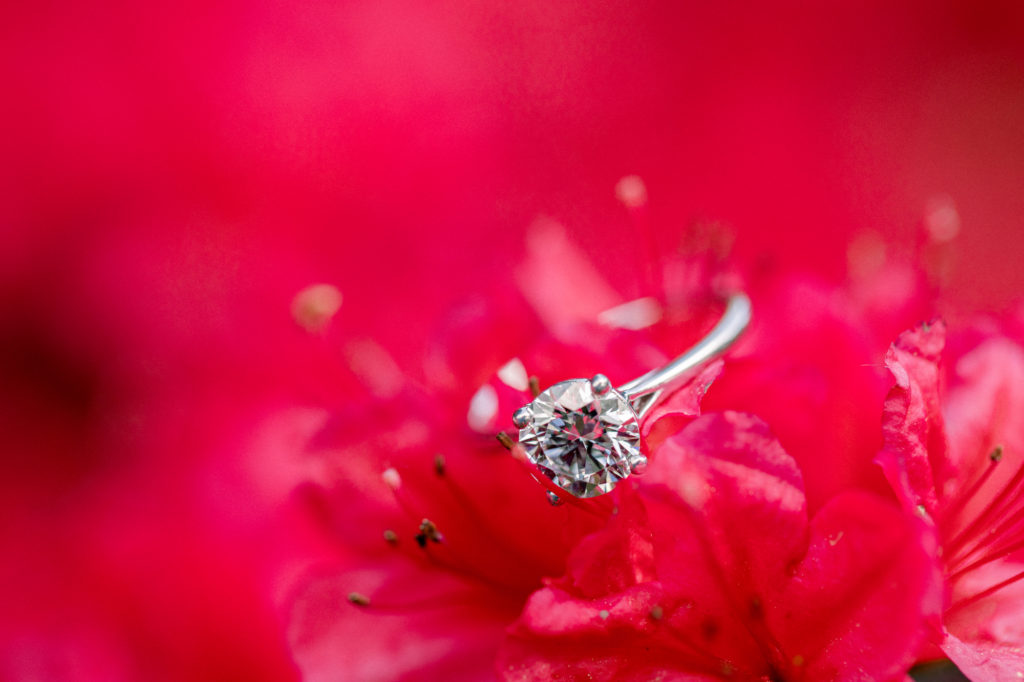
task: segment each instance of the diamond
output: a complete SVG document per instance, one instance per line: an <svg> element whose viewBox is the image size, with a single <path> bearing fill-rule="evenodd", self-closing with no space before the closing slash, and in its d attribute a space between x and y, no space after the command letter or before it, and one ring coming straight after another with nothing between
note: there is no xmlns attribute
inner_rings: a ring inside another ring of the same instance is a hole
<svg viewBox="0 0 1024 682"><path fill-rule="evenodd" d="M576 379L556 384L540 394L527 407L530 421L520 430L519 441L527 455L549 479L561 488L577 497L594 497L611 491L618 481L630 475L634 469L646 465L646 458L641 451L638 419L628 400L613 388L598 396L590 380Z"/></svg>

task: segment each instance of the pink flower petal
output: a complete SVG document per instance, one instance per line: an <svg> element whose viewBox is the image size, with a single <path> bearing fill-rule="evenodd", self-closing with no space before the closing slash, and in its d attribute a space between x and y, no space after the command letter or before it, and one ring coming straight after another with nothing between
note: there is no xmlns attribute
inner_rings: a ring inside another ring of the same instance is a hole
<svg viewBox="0 0 1024 682"><path fill-rule="evenodd" d="M886 364L896 381L885 401L883 417L885 449L877 460L905 506L912 508L921 505L933 516L937 510L936 467L942 467L947 448L939 404L940 368L941 355L945 342L945 323L938 321L904 333L892 346L886 358Z"/></svg>
<svg viewBox="0 0 1024 682"><path fill-rule="evenodd" d="M808 524L799 471L762 422L745 414L727 413L701 416L658 450L650 471L636 489L621 493L619 511L606 528L583 541L569 559L570 574L532 595L499 657L499 674L506 680L549 679L762 679L901 680L923 637L925 618L941 606L924 524L867 493L848 493L833 500Z"/></svg>
<svg viewBox="0 0 1024 682"><path fill-rule="evenodd" d="M942 644L942 649L964 674L971 680L988 681L1007 681L1024 679L1024 652L1018 649L998 645L973 642L965 642L952 635L947 634Z"/></svg>
<svg viewBox="0 0 1024 682"><path fill-rule="evenodd" d="M884 478L871 461L883 444L878 428L879 408L892 381L879 363L891 338L888 334L878 339L872 332L872 321L845 292L824 281L789 275L770 286L752 287L754 315L750 329L737 345L722 376L712 386L703 404L704 411L728 409L754 413L769 423L784 448L795 458L803 474L810 511L819 508L839 491L855 487L890 494Z"/></svg>
<svg viewBox="0 0 1024 682"><path fill-rule="evenodd" d="M517 599L496 603L494 593L484 587L467 585L450 576L424 581L421 573L401 561L384 561L373 563L363 562L359 569L309 579L295 603L289 634L290 645L304 680L318 682L348 679L370 682L403 679L485 679L492 668L501 633L518 606ZM375 594L366 605L351 603L366 594Z"/></svg>
<svg viewBox="0 0 1024 682"><path fill-rule="evenodd" d="M721 375L724 365L723 361L719 360L707 365L670 394L659 401L644 418L642 429L644 437L648 436L659 420L668 417L694 417L700 415L700 404L705 394L712 383Z"/></svg>
<svg viewBox="0 0 1024 682"><path fill-rule="evenodd" d="M862 679L861 674L873 679L897 678L911 665L924 634L923 621L937 617L942 605L939 577L930 561L934 540L921 523L896 513L892 505L870 494L851 492L835 497L812 519L810 546L780 598L784 607L773 624L779 638L794 654L804 656L807 679ZM813 654L801 654L801 647L805 647Z"/></svg>

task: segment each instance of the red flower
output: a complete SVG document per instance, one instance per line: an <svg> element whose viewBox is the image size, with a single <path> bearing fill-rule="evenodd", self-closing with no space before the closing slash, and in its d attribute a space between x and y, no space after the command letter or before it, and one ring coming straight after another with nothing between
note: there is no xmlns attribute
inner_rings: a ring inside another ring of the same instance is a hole
<svg viewBox="0 0 1024 682"><path fill-rule="evenodd" d="M504 303L499 310L470 306L460 309L442 337L445 345L427 358L433 388L418 388L404 380L388 398L364 399L335 415L311 444L316 471L302 491L309 508L338 547L338 566L321 571L298 590L290 636L297 662L308 679L333 679L342 671L356 680L395 679L414 672L426 679L478 678L489 676L506 627L516 619L530 594L541 587L543 577L563 574L568 553L584 536L603 527L612 511L612 496L552 507L535 479L536 471L497 444L495 434L508 425L513 410L529 401L530 375L543 387L567 378L605 372L618 384L668 360L654 339L660 335L672 337L676 352L687 343L666 324L639 332L586 321L599 310L622 300L558 233L544 227L547 251L538 251L522 267L532 274L522 287L530 304L512 290L491 297ZM644 424L649 443L663 437L649 432L654 422L678 423L695 415L704 392L721 367L714 362L660 404ZM550 290L566 291L557 316L546 310L539 280ZM551 248L557 250L557 265L545 262Z"/></svg>
<svg viewBox="0 0 1024 682"><path fill-rule="evenodd" d="M610 511L610 500L552 507L526 465L511 456L490 435L475 434L464 403L446 404L440 394L420 395L405 390L394 402L382 402L362 411L343 414L316 440L323 470L304 495L332 538L338 539L341 569L310 579L297 600L291 638L298 663L308 679L331 679L340 669L356 679L394 679L414 669L425 678L446 679L461 675L484 675L491 667L505 627L515 619L530 593L541 586L543 576L562 574L566 555L580 538L602 526ZM676 404L695 404L704 386L696 383ZM580 354L561 346L565 365ZM527 393L518 391L519 402L527 402ZM338 607L347 598L353 605Z"/></svg>
<svg viewBox="0 0 1024 682"><path fill-rule="evenodd" d="M939 560L946 580L947 598L940 628L936 628L943 651L973 679L1010 679L1024 671L1024 627L1024 505L1024 349L1014 341L990 330L987 334L977 334L969 349L945 364L946 325L937 321L902 334L892 347L886 362L897 382L886 401L885 420L886 449L878 458L902 502L933 523L940 542Z"/></svg>
<svg viewBox="0 0 1024 682"><path fill-rule="evenodd" d="M893 335L906 326L904 321L894 330L889 317L912 321L930 313L930 304L918 273L897 262L876 265L868 275L854 278L842 287L818 279L791 275L753 284L755 314L748 334L740 341L728 370L708 394L706 410L733 409L754 413L769 423L785 449L796 459L805 480L809 508L815 511L841 490L859 488L890 495L885 480L871 460L883 444L878 428L878 411L890 383L880 361ZM874 302L884 296L884 303Z"/></svg>
<svg viewBox="0 0 1024 682"><path fill-rule="evenodd" d="M746 263L809 267L829 276L841 269L846 238L867 224L899 232L933 191L955 192L966 236L959 294L965 301L991 301L1017 291L1022 280L1013 248L1022 200L1018 126L1002 124L1020 110L1018 10L1015 4L941 3L899 10L879 1L850 10L749 9L738 22L734 8L688 3L453 3L428 7L374 2L183 3L171 12L155 3L8 4L1 13L0 74L5 86L0 193L0 420L5 456L0 464L0 545L9 559L0 570L0 678L40 676L33 663L59 661L80 677L117 678L87 656L142 679L283 678L292 672L273 619L272 599L289 543L300 536L279 504L289 485L287 436L250 433L269 410L311 403L321 381L335 390L377 363L374 343L348 344L345 367L327 362L338 349L327 342L317 351L296 340L286 310L294 292L313 281L331 281L343 291L345 333L375 339L407 370L452 297L509 273L522 245L521 230L541 209L565 218L616 284L642 268L644 239L636 239L610 194L624 172L641 172L651 188L651 221L676 226L701 213L735 224ZM800 416L820 430L776 428L786 447L806 466L817 465L816 449L830 449L850 472L867 438L848 446L838 438L845 381L831 403ZM461 408L510 354L480 362L482 353L523 347L536 336L527 317L513 317L463 357L482 374L460 385L439 383L445 402ZM329 296L296 313L311 330L332 306ZM400 386L394 371L377 376L374 391L386 395ZM645 192L624 184L620 195L635 209ZM654 234L654 250L673 251L673 233ZM821 465L808 483L842 481ZM287 408L279 432L303 430ZM869 410L858 400L853 430L866 423Z"/></svg>
<svg viewBox="0 0 1024 682"><path fill-rule="evenodd" d="M5 451L0 460L0 542L6 558L0 565L0 675L1 679L124 680L288 680L298 675L286 649L276 603L286 573L308 556L303 522L286 511L289 469L281 444L300 423L259 424L313 378L307 340L291 326L254 336L252 328L268 328L266 317L287 318L287 297L276 307L245 306L250 297L268 300L284 286L268 277L243 294L237 281L221 272L221 253L240 249L225 235L207 259L171 247L166 236L127 220L77 240L37 239L35 259L22 250L18 271L5 271L0 291L0 426ZM210 318L189 317L199 306L215 312ZM193 273L188 279L177 274L187 258Z"/></svg>
<svg viewBox="0 0 1024 682"><path fill-rule="evenodd" d="M901 680L922 636L923 614L938 605L922 525L875 497L862 493L845 493L828 502L808 523L802 479L795 463L758 418L736 412L701 416L656 450L650 471L632 495L626 490L619 498L619 512L605 528L582 542L570 556L568 573L533 595L503 648L500 671L504 679L671 680L743 679L758 680Z"/></svg>

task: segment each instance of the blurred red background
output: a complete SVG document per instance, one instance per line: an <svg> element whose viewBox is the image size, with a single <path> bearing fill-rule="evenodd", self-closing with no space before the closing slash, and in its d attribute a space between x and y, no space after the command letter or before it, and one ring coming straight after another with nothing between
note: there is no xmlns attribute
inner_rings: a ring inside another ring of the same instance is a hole
<svg viewBox="0 0 1024 682"><path fill-rule="evenodd" d="M529 225L540 215L555 217L615 284L645 257L613 188L625 174L644 178L657 247L670 250L683 226L695 220L721 220L736 232L736 258L748 272L802 271L834 281L845 277L851 245L881 244L892 252L913 253L936 206L959 233L944 298L950 314L1010 306L1024 284L1024 238L1024 12L1018 2L962 3L777 4L456 2L426 7L411 3L23 4L2 9L0 141L0 534L0 677L7 679L285 679L296 674L283 643L281 606L291 575L326 552L287 502L294 469L287 446L302 431L301 407L344 399L347 377L328 369L332 346L310 338L291 320L291 299L312 282L331 282L344 296L331 333L375 340L413 375L438 317L466 295L509 283Z"/></svg>

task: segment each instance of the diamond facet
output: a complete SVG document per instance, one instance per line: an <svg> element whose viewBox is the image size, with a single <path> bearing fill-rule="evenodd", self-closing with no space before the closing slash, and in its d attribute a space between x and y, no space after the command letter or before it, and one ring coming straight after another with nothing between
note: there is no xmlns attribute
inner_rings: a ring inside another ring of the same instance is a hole
<svg viewBox="0 0 1024 682"><path fill-rule="evenodd" d="M610 492L619 480L628 476L634 468L641 468L647 461L640 448L640 432L636 414L625 397L613 388L601 395L596 395L590 379L576 379L555 384L540 394L529 404L530 422L519 432L519 441L528 456L538 467L542 473L563 489L577 497L591 497Z"/></svg>

